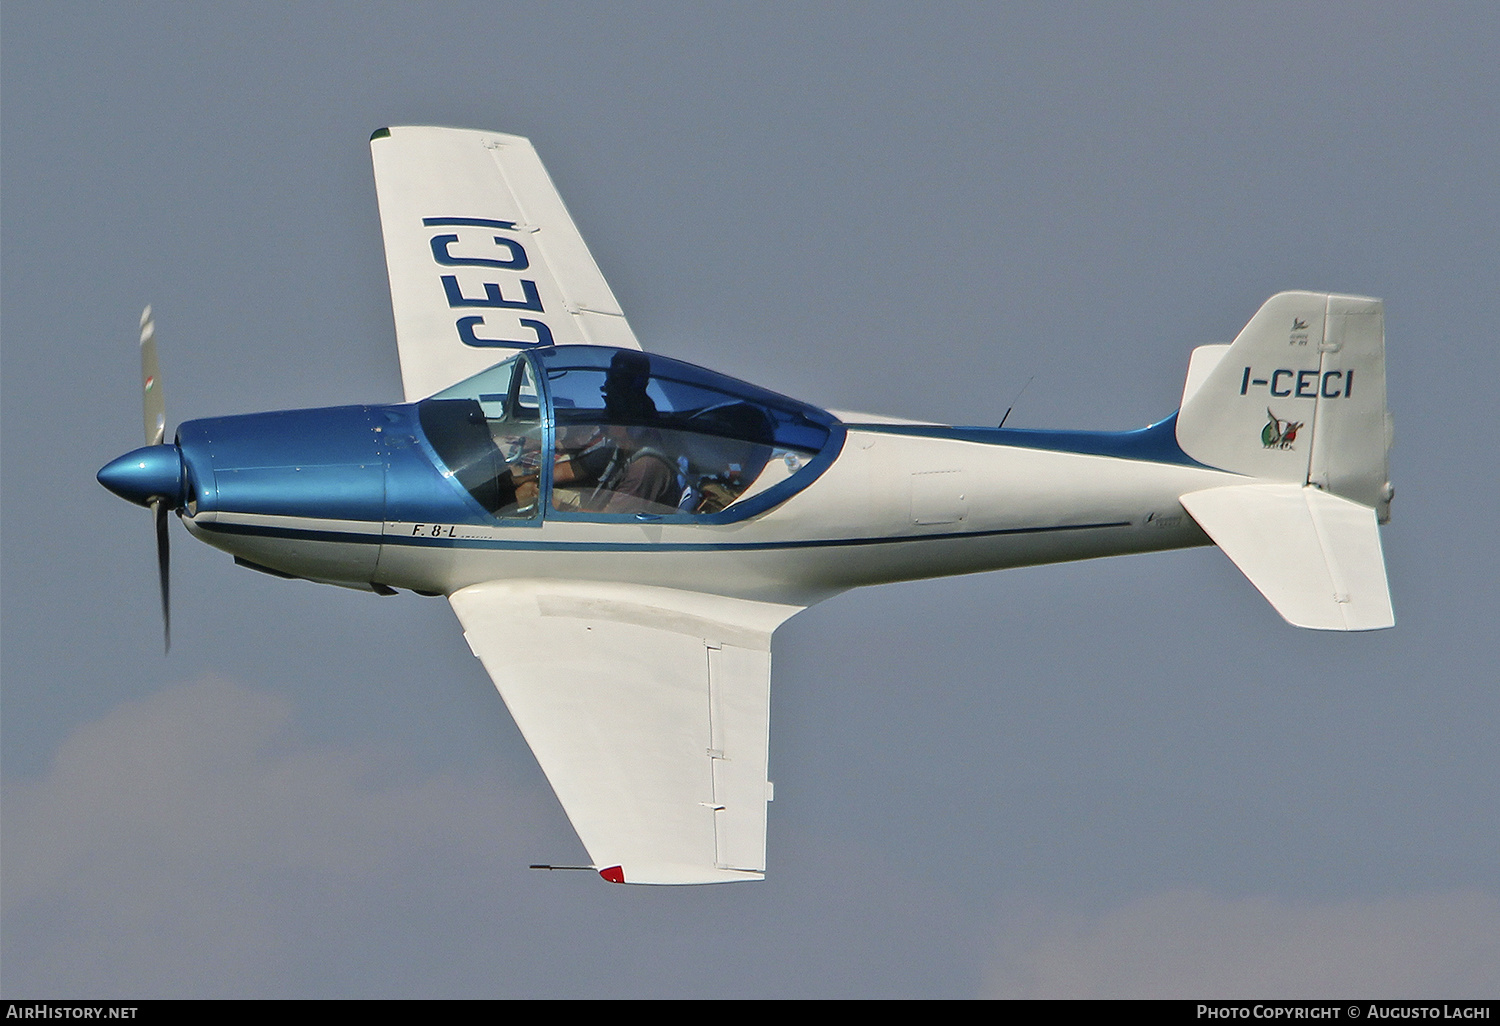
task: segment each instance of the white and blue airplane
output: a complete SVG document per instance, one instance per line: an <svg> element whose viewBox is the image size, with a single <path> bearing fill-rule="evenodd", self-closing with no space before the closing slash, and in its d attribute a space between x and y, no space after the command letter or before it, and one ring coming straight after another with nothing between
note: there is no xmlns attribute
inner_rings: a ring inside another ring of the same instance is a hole
<svg viewBox="0 0 1500 1026"><path fill-rule="evenodd" d="M1375 298L1293 291L1271 297L1232 343L1193 350L1179 411L1139 431L1107 432L960 427L822 409L690 364L643 351L529 141L513 135L432 127L381 128L371 139L405 402L189 420L167 444L152 319L142 315L146 444L98 472L107 489L155 511L164 620L167 624L167 512L175 512L190 533L256 571L377 592L446 596L603 878L617 883L690 884L762 879L766 862L770 656L774 630L803 608L851 587L1216 543L1290 624L1322 630L1373 630L1394 624L1377 524L1388 520L1390 419L1386 408L1383 304Z"/></svg>

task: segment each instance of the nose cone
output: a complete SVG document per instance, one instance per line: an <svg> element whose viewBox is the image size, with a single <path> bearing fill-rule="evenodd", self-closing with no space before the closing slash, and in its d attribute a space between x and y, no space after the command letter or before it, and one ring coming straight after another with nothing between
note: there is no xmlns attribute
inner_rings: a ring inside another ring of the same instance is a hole
<svg viewBox="0 0 1500 1026"><path fill-rule="evenodd" d="M184 503L185 475L181 454L175 445L157 445L140 448L110 462L98 472L97 478L102 485L115 494L133 503L148 507L153 501L161 500L171 509L180 508Z"/></svg>

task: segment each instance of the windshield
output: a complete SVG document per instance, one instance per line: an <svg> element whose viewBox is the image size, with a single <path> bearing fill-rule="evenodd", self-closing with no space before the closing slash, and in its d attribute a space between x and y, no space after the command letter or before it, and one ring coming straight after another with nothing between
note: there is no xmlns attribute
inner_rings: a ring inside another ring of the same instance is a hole
<svg viewBox="0 0 1500 1026"><path fill-rule="evenodd" d="M424 435L454 478L490 513L502 517L532 517L537 513L543 429L539 397L531 362L518 355L421 402L417 410Z"/></svg>

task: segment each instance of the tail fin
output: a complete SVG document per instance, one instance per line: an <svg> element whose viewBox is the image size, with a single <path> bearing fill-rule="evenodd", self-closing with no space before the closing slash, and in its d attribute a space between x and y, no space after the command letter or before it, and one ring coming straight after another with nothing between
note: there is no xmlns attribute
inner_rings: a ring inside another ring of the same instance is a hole
<svg viewBox="0 0 1500 1026"><path fill-rule="evenodd" d="M1391 492L1388 469L1390 421L1386 406L1383 303L1375 298L1287 291L1268 300L1229 347L1205 347L1195 354L1176 427L1178 443L1189 456L1210 466L1265 480L1307 484L1375 509L1380 522L1388 521Z"/></svg>
<svg viewBox="0 0 1500 1026"><path fill-rule="evenodd" d="M1286 620L1298 626L1335 630L1377 630L1394 624L1377 522L1387 522L1392 491L1389 481L1390 420L1386 406L1383 303L1376 298L1287 291L1268 300L1229 346L1204 346L1194 352L1175 429L1182 450L1201 463L1257 480L1183 495L1182 505Z"/></svg>

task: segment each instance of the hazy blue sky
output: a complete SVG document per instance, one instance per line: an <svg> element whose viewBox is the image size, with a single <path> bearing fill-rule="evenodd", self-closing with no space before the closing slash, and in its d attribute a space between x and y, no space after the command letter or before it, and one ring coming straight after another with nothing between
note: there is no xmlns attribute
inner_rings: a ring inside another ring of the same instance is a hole
<svg viewBox="0 0 1500 1026"><path fill-rule="evenodd" d="M0 14L3 343L3 771L0 986L6 996L445 996L1494 995L1500 992L1500 709L1496 533L1500 195L1500 9L1492 4L811 4L7 3ZM195 416L399 398L398 372L366 138L375 127L405 122L498 129L531 136L644 345L828 406L993 425L1029 378L1012 426L1134 428L1172 411L1193 345L1228 340L1272 292L1301 287L1384 296L1396 430L1394 522L1383 533L1399 624L1380 635L1328 636L1288 628L1215 549L871 589L812 608L781 630L774 659L770 873L764 884L692 889L614 888L583 874L529 873L527 862L582 860L582 849L444 601L364 595L246 572L174 526L175 649L161 658L150 520L94 483L97 467L140 442L135 318L155 304L170 425Z"/></svg>

